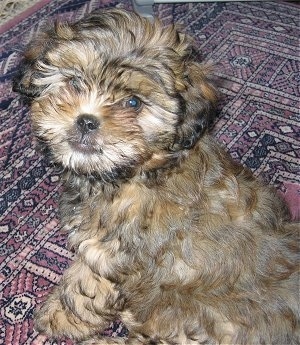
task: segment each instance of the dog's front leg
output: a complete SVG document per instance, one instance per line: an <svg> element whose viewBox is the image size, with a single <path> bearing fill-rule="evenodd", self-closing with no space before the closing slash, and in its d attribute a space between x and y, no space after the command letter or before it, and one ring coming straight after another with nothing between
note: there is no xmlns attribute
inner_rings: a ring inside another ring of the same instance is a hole
<svg viewBox="0 0 300 345"><path fill-rule="evenodd" d="M95 274L90 269L83 261L78 260L66 271L59 285L36 313L35 318L35 329L51 337L59 337L66 336L70 338L79 340L86 339L92 335L104 329L107 325L109 321L115 317L114 308L115 304L118 300L118 292L114 289L114 285L110 281Z"/></svg>

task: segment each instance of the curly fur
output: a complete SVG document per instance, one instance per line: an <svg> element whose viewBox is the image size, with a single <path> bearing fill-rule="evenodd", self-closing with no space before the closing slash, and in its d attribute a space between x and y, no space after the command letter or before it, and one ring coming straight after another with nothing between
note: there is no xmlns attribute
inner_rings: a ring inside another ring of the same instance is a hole
<svg viewBox="0 0 300 345"><path fill-rule="evenodd" d="M299 227L289 221L288 211L273 190L256 180L248 170L232 161L228 155L207 133L217 96L210 67L196 61L190 40L173 26L165 28L157 21L151 23L133 13L114 9L94 13L76 23L58 23L51 29L40 34L25 51L23 63L13 88L30 99L33 129L37 137L48 149L54 162L63 168L62 180L64 185L60 208L62 226L69 232L69 243L77 254L75 261L65 273L59 285L36 314L36 329L52 337L66 336L86 344L275 344L299 344ZM130 331L128 339L106 339L99 335L109 322L121 316Z"/></svg>

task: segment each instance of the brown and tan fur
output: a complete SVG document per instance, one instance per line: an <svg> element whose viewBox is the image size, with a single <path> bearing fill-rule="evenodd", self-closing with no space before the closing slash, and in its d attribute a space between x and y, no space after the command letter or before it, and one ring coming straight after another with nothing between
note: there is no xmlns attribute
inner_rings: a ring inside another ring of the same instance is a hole
<svg viewBox="0 0 300 345"><path fill-rule="evenodd" d="M62 180L64 187L60 208L62 225L69 233L69 243L76 253L76 260L65 273L59 285L36 314L35 328L51 337L69 337L82 344L279 344L299 344L299 227L289 222L288 212L273 190L257 181L248 170L234 162L207 133L217 95L209 66L196 61L189 39L172 26L165 28L156 20L153 24L133 13L117 10L107 10L95 13L76 23L59 23L36 38L25 51L23 64L14 88L31 99L32 125L36 136L47 148L54 162L63 168ZM129 339L103 338L99 334L111 321L120 317L129 329Z"/></svg>

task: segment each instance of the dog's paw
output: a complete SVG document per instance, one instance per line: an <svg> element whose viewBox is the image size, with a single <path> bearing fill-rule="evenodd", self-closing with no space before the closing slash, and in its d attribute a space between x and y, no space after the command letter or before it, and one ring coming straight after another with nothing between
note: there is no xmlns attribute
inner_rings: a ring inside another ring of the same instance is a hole
<svg viewBox="0 0 300 345"><path fill-rule="evenodd" d="M62 306L60 300L50 297L40 309L36 311L34 319L35 319L34 327L37 331L50 337L58 338L65 336L74 339L86 339L91 333L95 332L90 325L82 321L78 317Z"/></svg>

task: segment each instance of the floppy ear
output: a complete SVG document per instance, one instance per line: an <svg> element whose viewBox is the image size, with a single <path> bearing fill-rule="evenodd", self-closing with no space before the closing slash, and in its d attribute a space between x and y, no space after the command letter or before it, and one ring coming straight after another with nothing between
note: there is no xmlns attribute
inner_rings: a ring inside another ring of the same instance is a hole
<svg viewBox="0 0 300 345"><path fill-rule="evenodd" d="M213 79L211 66L191 61L186 61L185 80L186 87L181 93L184 112L179 122L177 130L177 136L174 144L173 149L177 150L184 149L189 149L193 147L212 122L217 102L217 91L215 83Z"/></svg>
<svg viewBox="0 0 300 345"><path fill-rule="evenodd" d="M38 60L42 59L48 49L51 42L50 36L48 32L42 32L29 44L23 54L23 57L20 63L18 70L13 79L13 91L18 92L23 95L27 97L28 99L32 99L40 95L42 88L34 84L32 81L38 77L38 71L36 65Z"/></svg>
<svg viewBox="0 0 300 345"><path fill-rule="evenodd" d="M36 86L32 83L32 79L33 79L35 75L34 62L28 61L24 59L21 63L18 71L14 77L13 80L13 86L12 88L14 92L18 92L24 96L29 97L27 98L32 99L40 95L40 88Z"/></svg>

